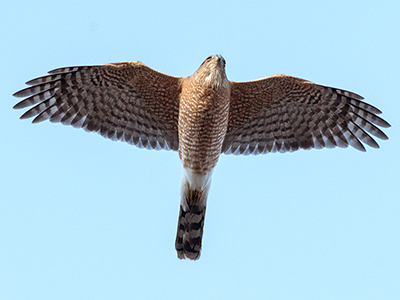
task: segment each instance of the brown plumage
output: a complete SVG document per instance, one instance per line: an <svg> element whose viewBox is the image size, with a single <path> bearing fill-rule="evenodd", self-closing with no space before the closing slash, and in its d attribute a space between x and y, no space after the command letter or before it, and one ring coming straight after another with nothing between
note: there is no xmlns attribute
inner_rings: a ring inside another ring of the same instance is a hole
<svg viewBox="0 0 400 300"><path fill-rule="evenodd" d="M14 96L27 98L15 105L14 109L36 105L22 115L21 119L34 117L34 123L48 119L52 122L59 122L99 133L105 137L126 142L149 149L179 150L179 156L182 162L183 174L181 193L181 204L176 241L176 248L179 258L199 259L200 254L206 205L213 170L221 153L230 154L255 154L292 151L300 149L346 147L350 145L359 150L365 151L363 143L375 148L379 147L370 134L382 139L388 138L378 127L391 127L388 123L377 115L381 113L378 109L362 101L363 97L347 91L320 85L298 78L285 75L276 75L255 81L241 82L228 81L225 72L225 60L218 54L207 58L191 77L173 77L154 70L139 62L116 63L104 65L62 68L51 71L49 75L26 82L31 86L18 92Z"/></svg>

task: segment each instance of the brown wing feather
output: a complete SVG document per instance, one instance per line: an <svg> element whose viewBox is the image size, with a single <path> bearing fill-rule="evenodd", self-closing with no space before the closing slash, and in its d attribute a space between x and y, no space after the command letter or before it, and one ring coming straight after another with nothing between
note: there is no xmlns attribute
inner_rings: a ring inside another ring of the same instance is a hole
<svg viewBox="0 0 400 300"><path fill-rule="evenodd" d="M36 105L21 116L21 119L35 117L33 123L40 122L48 119L52 122L58 122L76 127L81 127L88 131L94 131L107 138L125 141L136 146L151 149L169 149L178 150L178 126L179 98L181 86L181 79L158 72L139 62L128 62L94 66L70 67L57 69L49 72L49 75L31 80L27 84L32 86L13 94L17 97L29 97L14 106L14 108L21 108Z"/></svg>
<svg viewBox="0 0 400 300"><path fill-rule="evenodd" d="M294 151L299 149L345 147L350 145L359 150L365 151L363 143L375 148L379 147L370 134L382 139L388 138L377 126L390 127L388 123L376 115L382 113L376 108L362 101L363 97L350 92L329 87L318 85L302 79L284 75L275 75L260 80L245 82L231 82L231 94L230 113L227 133L222 148L222 152L228 154L259 154L271 152L279 152Z"/></svg>

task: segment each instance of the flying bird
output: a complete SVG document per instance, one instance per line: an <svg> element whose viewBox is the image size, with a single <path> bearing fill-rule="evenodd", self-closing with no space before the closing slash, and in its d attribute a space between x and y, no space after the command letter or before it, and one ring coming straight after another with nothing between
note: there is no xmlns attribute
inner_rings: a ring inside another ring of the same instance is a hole
<svg viewBox="0 0 400 300"><path fill-rule="evenodd" d="M51 70L48 75L28 81L28 87L15 93L15 97L28 97L17 104L13 108L23 108L35 105L22 115L21 119L35 117L32 122L36 123L46 120L82 128L91 132L96 132L109 139L123 141L141 148L178 151L183 170L179 219L175 246L178 258L198 259L200 255L207 199L210 188L212 174L221 153L238 155L261 154L272 152L289 152L301 149L345 147L349 145L361 151L366 151L363 143L374 148L380 148L371 135L384 140L389 139L378 127L390 127L389 123L377 116L382 112L373 106L362 101L362 97L352 92L313 83L303 79L280 74L253 81L240 82L228 81L225 71L225 59L220 55L213 55L208 57L190 77L176 77L161 73L139 62L126 62L101 65L68 67Z"/></svg>

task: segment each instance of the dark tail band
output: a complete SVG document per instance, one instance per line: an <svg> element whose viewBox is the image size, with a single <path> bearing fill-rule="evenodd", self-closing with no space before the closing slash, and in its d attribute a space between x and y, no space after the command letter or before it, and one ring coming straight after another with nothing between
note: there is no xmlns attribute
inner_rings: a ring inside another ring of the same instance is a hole
<svg viewBox="0 0 400 300"><path fill-rule="evenodd" d="M205 214L206 207L200 207L197 205L188 205L187 211L185 211L181 204L178 224L177 235L176 240L175 247L177 251L178 258L182 259L187 258L193 260L197 260L200 256L201 247Z"/></svg>

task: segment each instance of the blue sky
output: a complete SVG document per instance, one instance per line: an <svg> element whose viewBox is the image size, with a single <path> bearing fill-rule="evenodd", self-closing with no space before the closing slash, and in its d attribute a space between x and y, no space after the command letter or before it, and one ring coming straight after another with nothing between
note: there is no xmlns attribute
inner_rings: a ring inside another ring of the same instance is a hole
<svg viewBox="0 0 400 300"><path fill-rule="evenodd" d="M2 136L0 179L0 287L2 299L362 299L400 299L400 196L399 131L400 1L72 1L4 1L0 15L1 60L0 121ZM18 100L10 95L24 87L24 82L57 67L138 60L162 72L178 76L192 75L207 55L220 53L226 58L228 79L236 81L256 79L279 73L301 77L315 82L356 92L383 111L383 116L393 127L385 130L390 141L379 141L380 150L368 148L366 154L352 149L316 150L258 156L222 156L214 173L207 209L202 255L199 261L181 261L176 258L174 244L179 207L181 168L177 153L141 150L127 144L107 140L98 135L48 122L32 125L29 121L17 119L24 111L11 109Z"/></svg>

